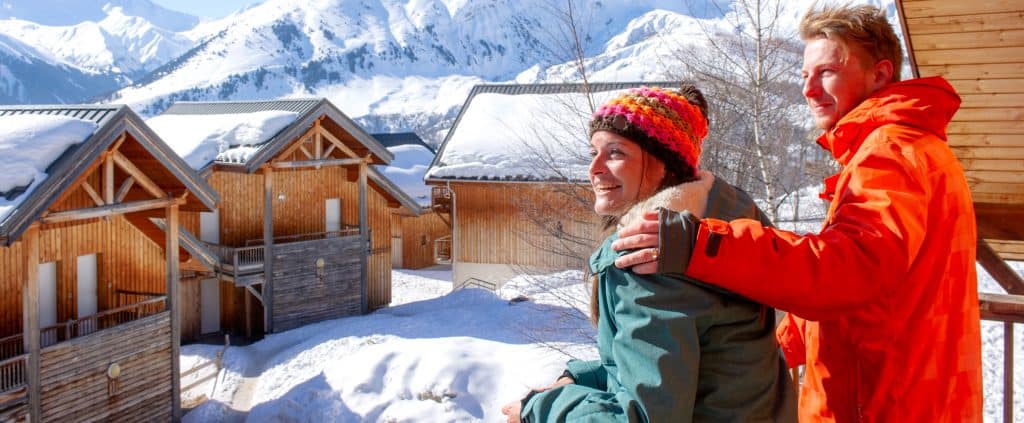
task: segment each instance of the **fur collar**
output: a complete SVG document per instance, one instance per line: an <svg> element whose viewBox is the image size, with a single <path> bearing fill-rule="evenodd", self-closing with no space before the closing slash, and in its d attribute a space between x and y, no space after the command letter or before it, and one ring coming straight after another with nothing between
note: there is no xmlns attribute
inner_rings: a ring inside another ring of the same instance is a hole
<svg viewBox="0 0 1024 423"><path fill-rule="evenodd" d="M705 213L709 194L715 179L714 175L708 171L700 170L697 175L699 179L697 180L666 188L658 192L654 195L632 206L620 219L619 227L622 227L639 218L646 212L655 211L660 207L679 212L680 211L688 210L698 218L703 218Z"/></svg>

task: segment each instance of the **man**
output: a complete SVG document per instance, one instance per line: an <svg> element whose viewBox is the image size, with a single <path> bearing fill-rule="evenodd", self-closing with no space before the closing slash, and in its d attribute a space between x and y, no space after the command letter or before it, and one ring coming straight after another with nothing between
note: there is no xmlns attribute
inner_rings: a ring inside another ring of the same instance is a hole
<svg viewBox="0 0 1024 423"><path fill-rule="evenodd" d="M976 226L969 189L959 163L945 143L947 125L961 102L951 86L939 77L898 82L901 56L899 43L883 12L872 6L835 6L807 12L799 28L806 45L803 64L804 93L816 124L825 131L817 142L831 152L843 169L825 180L824 197L832 201L821 233L803 236L767 227L750 220L723 221L697 218L683 211L659 222L654 214L621 230L614 249L632 251L616 260L617 267L631 267L636 273L676 272L726 288L757 301L790 312L776 333L790 366L806 365L799 406L801 421L962 422L981 421L982 382L980 358L980 328L975 267Z"/></svg>

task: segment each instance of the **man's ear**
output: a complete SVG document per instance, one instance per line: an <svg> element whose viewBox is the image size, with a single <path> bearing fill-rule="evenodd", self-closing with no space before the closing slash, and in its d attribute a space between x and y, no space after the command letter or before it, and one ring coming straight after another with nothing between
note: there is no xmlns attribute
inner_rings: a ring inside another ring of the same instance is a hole
<svg viewBox="0 0 1024 423"><path fill-rule="evenodd" d="M875 64L872 70L872 91L880 89L892 81L894 73L894 65L889 59L882 59Z"/></svg>

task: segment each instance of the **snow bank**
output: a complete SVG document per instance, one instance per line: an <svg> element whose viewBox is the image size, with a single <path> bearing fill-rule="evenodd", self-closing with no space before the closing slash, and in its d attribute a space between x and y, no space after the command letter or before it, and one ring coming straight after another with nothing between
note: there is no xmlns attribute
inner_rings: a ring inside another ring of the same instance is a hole
<svg viewBox="0 0 1024 423"><path fill-rule="evenodd" d="M270 336L248 347L231 347L225 356L225 372L212 399L186 415L185 422L225 421L256 421L421 422L504 421L499 407L525 394L530 388L549 384L562 370L567 357L596 358L594 334L585 317L588 294L579 271L517 277L495 294L475 288L451 292L450 271L421 271L401 270L393 272L393 306L368 315L329 321ZM983 372L985 379L984 421L992 423L1002 421L1002 324L983 323ZM1003 292L994 281L979 268L979 287L982 292ZM252 382L250 408L231 402L247 390L240 386L246 381ZM1015 355L1024 357L1024 326L1016 325ZM1015 392L1024 392L1024 365L1015 368ZM184 346L182 355L205 354L199 347ZM1024 409L1024 397L1015 396L1017 410ZM1024 273L1024 263L1010 264L1020 273ZM509 301L520 296L528 297L529 301Z"/></svg>
<svg viewBox="0 0 1024 423"><path fill-rule="evenodd" d="M258 151L258 146L268 141L275 135L297 119L297 112L271 110L248 113L196 115L186 114L165 114L148 119L146 123L180 156L194 169L201 169L214 160L233 163L244 163Z"/></svg>
<svg viewBox="0 0 1024 423"><path fill-rule="evenodd" d="M65 116L43 115L13 115L0 117L0 185L0 221L6 218L47 176L46 169L55 161L71 146L82 142L94 133L97 127L95 122ZM26 192L12 198L5 198L3 194L18 188L25 188Z"/></svg>

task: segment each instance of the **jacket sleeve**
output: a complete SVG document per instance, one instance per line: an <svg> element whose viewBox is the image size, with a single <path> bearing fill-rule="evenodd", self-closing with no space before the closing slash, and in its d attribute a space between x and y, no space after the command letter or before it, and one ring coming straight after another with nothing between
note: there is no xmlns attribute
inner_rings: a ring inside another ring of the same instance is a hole
<svg viewBox="0 0 1024 423"><path fill-rule="evenodd" d="M926 174L914 160L912 148L886 141L883 127L869 135L841 174L837 186L843 190L835 193L832 218L820 234L800 236L791 232L768 228L753 220L737 220L730 222L708 219L701 221L686 275L733 291L759 302L794 313L809 320L824 320L856 310L903 280L923 241L929 200Z"/></svg>
<svg viewBox="0 0 1024 423"><path fill-rule="evenodd" d="M793 368L805 364L806 356L804 329L806 321L788 312L776 329L776 337L781 351L789 368Z"/></svg>
<svg viewBox="0 0 1024 423"><path fill-rule="evenodd" d="M608 383L597 383L590 387L589 377L600 372L582 372L577 384L567 385L533 395L523 408L522 415L527 422L619 421L687 421L679 419L693 416L697 389L701 351L700 330L695 317L678 317L679 313L669 312L650 305L635 308L636 315L630 315L638 324L623 325L626 329L614 338L614 367L618 369L618 386L607 387ZM569 362L570 373L579 365L581 369L587 362ZM677 292L683 288L664 285ZM690 292L698 290L692 287L684 287Z"/></svg>
<svg viewBox="0 0 1024 423"><path fill-rule="evenodd" d="M575 384L597 389L602 391L607 389L607 372L605 368L599 360L591 360L587 361L579 360L570 360L567 364L567 371L571 374Z"/></svg>

